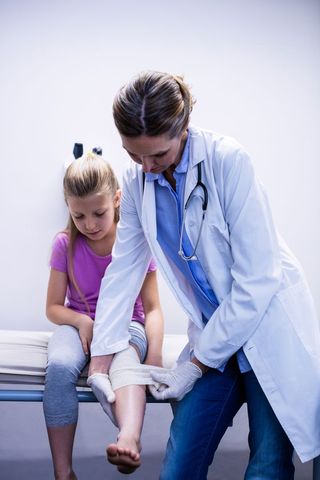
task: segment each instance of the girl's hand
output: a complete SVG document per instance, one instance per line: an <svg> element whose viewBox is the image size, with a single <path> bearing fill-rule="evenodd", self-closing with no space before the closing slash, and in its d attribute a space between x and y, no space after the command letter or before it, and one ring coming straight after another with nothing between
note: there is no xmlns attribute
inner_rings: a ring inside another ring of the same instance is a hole
<svg viewBox="0 0 320 480"><path fill-rule="evenodd" d="M162 359L162 355L148 354L144 362L144 364L154 366L163 367Z"/></svg>
<svg viewBox="0 0 320 480"><path fill-rule="evenodd" d="M82 345L83 350L86 355L89 355L90 351L90 347L93 335L93 327L94 323L92 319L87 315L82 315L80 319L79 320L78 327L79 335Z"/></svg>

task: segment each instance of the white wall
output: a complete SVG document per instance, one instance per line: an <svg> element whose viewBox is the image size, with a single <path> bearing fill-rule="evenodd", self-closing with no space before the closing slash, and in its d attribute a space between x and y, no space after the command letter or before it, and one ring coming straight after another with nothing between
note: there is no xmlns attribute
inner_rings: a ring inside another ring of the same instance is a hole
<svg viewBox="0 0 320 480"><path fill-rule="evenodd" d="M312 0L233 0L163 1L41 0L0 0L1 121L1 165L0 308L1 328L38 329L51 328L43 315L48 269L47 264L53 235L65 225L66 216L61 187L64 161L70 157L74 141L83 142L87 148L101 144L106 157L120 176L127 160L112 122L111 107L113 97L118 88L138 71L150 68L184 74L198 100L193 113L193 123L237 137L251 153L257 170L268 190L277 226L304 266L319 309L320 305L319 259L320 231L319 173L320 61L319 55L320 19L320 3ZM167 331L183 332L186 324L182 313L161 280L161 291Z"/></svg>

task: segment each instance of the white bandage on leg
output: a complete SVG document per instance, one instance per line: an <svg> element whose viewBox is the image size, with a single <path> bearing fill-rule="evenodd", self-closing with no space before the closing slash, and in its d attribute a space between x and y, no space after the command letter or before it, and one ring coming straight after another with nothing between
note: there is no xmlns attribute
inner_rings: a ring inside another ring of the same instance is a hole
<svg viewBox="0 0 320 480"><path fill-rule="evenodd" d="M148 365L144 365L140 363L139 357L134 347L130 345L127 349L117 353L114 357L109 372L109 376L113 391L128 385L154 385L158 388L160 385L151 378L150 371L158 370L162 372L168 370L162 368Z"/></svg>

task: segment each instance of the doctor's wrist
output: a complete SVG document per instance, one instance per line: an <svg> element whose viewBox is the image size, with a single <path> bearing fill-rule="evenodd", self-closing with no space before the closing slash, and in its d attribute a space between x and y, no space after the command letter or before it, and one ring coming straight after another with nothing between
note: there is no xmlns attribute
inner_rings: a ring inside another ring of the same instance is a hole
<svg viewBox="0 0 320 480"><path fill-rule="evenodd" d="M211 368L201 362L195 357L194 356L191 360L192 364L193 363L201 369L202 373L203 374L204 374Z"/></svg>
<svg viewBox="0 0 320 480"><path fill-rule="evenodd" d="M104 373L104 374L108 373L109 369L113 356L114 355L103 355L101 356L95 356L91 357L89 368L88 376L92 375L95 373Z"/></svg>

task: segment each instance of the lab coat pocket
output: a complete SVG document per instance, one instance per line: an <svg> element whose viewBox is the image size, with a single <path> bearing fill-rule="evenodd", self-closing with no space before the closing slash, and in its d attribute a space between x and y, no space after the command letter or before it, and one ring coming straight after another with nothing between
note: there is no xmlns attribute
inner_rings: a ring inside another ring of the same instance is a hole
<svg viewBox="0 0 320 480"><path fill-rule="evenodd" d="M308 352L313 355L319 357L320 353L320 333L314 303L308 287L305 283L302 281L281 291L277 295L277 296L295 331Z"/></svg>

